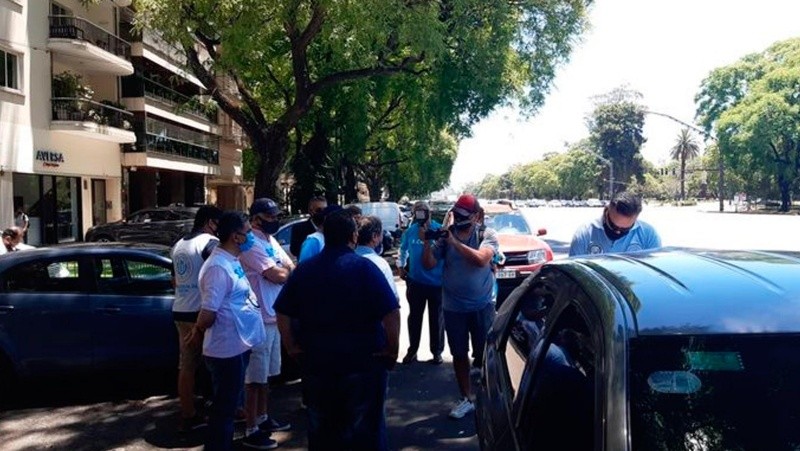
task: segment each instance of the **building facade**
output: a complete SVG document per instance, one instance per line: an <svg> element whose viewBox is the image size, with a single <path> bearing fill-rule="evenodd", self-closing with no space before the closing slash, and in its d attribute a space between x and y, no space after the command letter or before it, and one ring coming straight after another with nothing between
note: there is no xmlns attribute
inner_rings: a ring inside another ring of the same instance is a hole
<svg viewBox="0 0 800 451"><path fill-rule="evenodd" d="M86 230L93 225L119 220L137 209L174 204L200 204L219 199L217 186L231 187L218 205L230 209L244 204L241 186L241 149L231 137L226 138L225 155L221 155L220 130L232 129L221 125L218 113L202 101L205 90L198 80L184 71L179 56L152 33L132 33L130 0L106 0L86 8L77 0L0 0L0 229L13 224L16 211L25 211L31 222L26 242L37 246L82 240Z"/></svg>

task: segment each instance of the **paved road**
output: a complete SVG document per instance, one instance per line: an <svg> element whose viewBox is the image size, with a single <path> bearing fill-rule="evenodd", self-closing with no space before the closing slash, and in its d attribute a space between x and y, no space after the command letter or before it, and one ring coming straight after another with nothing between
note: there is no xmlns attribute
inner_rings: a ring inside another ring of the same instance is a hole
<svg viewBox="0 0 800 451"><path fill-rule="evenodd" d="M110 390L99 385L85 385L81 387L60 386L51 388L52 395L36 396L25 406L0 413L0 447L4 450L30 450L46 448L76 450L128 449L133 450L177 449L200 449L201 435L181 436L175 433L177 405L173 397L122 393L118 389ZM392 449L409 450L439 449L468 450L478 449L472 416L459 421L448 420L446 414L457 393L452 377L452 364L446 355L444 365L437 366L421 363L409 366L399 365L391 377L387 407L389 434ZM800 251L800 217L796 215L771 215L719 213L715 202L692 207L674 207L646 206L640 218L651 223L660 231L665 246L774 250L781 249ZM535 226L548 228L546 238L559 258L564 258L572 235L578 225L601 214L600 208L541 208L523 210ZM273 394L274 411L298 426L295 431L275 435L285 450L305 449L304 417L299 407L299 386L289 385L277 388ZM423 342L419 356L423 360L428 359L426 328L423 328ZM407 345L405 325L401 337L401 356ZM95 392L91 397L75 394L76 390ZM409 312L404 298L401 302L403 317ZM405 285L399 280L399 292L404 295Z"/></svg>

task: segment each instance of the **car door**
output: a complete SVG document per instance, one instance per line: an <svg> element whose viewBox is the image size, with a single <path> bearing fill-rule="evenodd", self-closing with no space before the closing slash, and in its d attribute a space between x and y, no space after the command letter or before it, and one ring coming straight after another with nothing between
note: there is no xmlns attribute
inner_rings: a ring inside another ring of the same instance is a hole
<svg viewBox="0 0 800 451"><path fill-rule="evenodd" d="M553 307L543 322L543 327L526 363L512 409L513 427L518 449L531 450L568 449L577 451L603 449L603 368L604 356L603 319L589 299L575 282L566 275L562 274L554 277L555 286Z"/></svg>
<svg viewBox="0 0 800 451"><path fill-rule="evenodd" d="M94 365L99 369L116 370L148 367L163 368L174 366L177 358L177 339L171 311L174 298L171 267L167 259L137 253L133 255L115 254L94 257L93 262L97 294L92 299L93 322L92 333Z"/></svg>
<svg viewBox="0 0 800 451"><path fill-rule="evenodd" d="M145 234L149 227L149 225L157 216L157 210L142 210L133 214L123 223L118 226L119 227L116 238L118 241L129 242L143 242L142 238Z"/></svg>
<svg viewBox="0 0 800 451"><path fill-rule="evenodd" d="M27 259L5 270L0 277L0 347L11 359L22 376L54 376L91 369L91 323L87 260L70 254L60 257L46 256L41 258Z"/></svg>

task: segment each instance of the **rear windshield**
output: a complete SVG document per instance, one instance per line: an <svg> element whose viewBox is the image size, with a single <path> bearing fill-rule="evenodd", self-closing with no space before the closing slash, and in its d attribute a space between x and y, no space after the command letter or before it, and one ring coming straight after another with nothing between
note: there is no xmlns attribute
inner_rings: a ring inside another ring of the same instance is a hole
<svg viewBox="0 0 800 451"><path fill-rule="evenodd" d="M633 449L652 450L800 450L800 334L764 335L743 335L643 337L632 339L630 357L630 400Z"/></svg>

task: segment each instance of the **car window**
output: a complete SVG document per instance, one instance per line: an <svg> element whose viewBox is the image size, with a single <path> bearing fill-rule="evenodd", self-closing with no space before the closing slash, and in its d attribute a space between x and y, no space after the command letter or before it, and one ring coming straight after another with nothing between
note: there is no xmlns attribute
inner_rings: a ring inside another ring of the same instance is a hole
<svg viewBox="0 0 800 451"><path fill-rule="evenodd" d="M278 242L281 246L290 243L292 230L296 224L289 224L277 232L274 237Z"/></svg>
<svg viewBox="0 0 800 451"><path fill-rule="evenodd" d="M537 353L537 365L527 367L534 371L528 385L522 387L520 395L525 397L516 427L523 449L535 450L548 449L594 450L594 424L595 410L594 389L597 361L596 351L587 322L571 304L559 316Z"/></svg>
<svg viewBox="0 0 800 451"><path fill-rule="evenodd" d="M133 258L113 257L95 258L95 271L98 289L101 293L114 294L159 295L173 293L171 267L160 262Z"/></svg>
<svg viewBox="0 0 800 451"><path fill-rule="evenodd" d="M80 265L77 259L49 259L20 264L6 271L2 278L5 291L11 292L73 293L82 291L79 274Z"/></svg>
<svg viewBox="0 0 800 451"><path fill-rule="evenodd" d="M485 219L486 226L492 228L498 233L520 235L530 235L531 231L523 217L516 214L499 214L497 215L487 215Z"/></svg>
<svg viewBox="0 0 800 451"><path fill-rule="evenodd" d="M797 387L797 380L800 375L800 361L796 358L800 337L796 334L771 334L744 333L725 335L688 335L642 336L631 339L629 385L632 449L777 450L795 450L800 444L800 429L796 426L800 415L800 391Z"/></svg>

